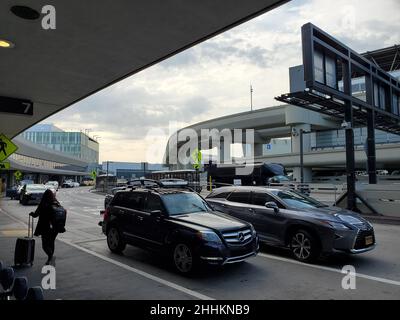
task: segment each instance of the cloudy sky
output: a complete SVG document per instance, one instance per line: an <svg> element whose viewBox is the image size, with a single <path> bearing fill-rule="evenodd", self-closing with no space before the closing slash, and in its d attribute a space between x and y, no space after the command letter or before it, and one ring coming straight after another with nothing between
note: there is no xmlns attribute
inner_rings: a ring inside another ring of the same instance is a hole
<svg viewBox="0 0 400 320"><path fill-rule="evenodd" d="M253 104L255 109L276 105L275 96L289 92L288 67L301 64L301 26L310 21L357 51L362 52L400 43L400 0L292 0L291 2L171 58L124 80L84 100L48 119L43 123L53 123L66 131L92 129L91 135L100 135L100 161L135 161L161 162L172 120L178 128L207 119L250 110L249 85L253 86Z"/></svg>

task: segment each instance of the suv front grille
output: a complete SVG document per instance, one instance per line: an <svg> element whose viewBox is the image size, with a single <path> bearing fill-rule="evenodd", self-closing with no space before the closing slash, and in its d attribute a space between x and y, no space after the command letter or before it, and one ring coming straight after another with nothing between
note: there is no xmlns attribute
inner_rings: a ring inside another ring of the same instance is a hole
<svg viewBox="0 0 400 320"><path fill-rule="evenodd" d="M373 229L370 229L370 230L363 231L365 230L360 230L357 235L354 246L354 249L362 249L367 248L374 245L375 243L375 237ZM372 243L367 245L365 241L365 238L369 236L372 236Z"/></svg>
<svg viewBox="0 0 400 320"><path fill-rule="evenodd" d="M228 244L233 245L242 245L248 243L252 238L252 232L250 228L234 231L231 231L223 232L222 235L224 239Z"/></svg>

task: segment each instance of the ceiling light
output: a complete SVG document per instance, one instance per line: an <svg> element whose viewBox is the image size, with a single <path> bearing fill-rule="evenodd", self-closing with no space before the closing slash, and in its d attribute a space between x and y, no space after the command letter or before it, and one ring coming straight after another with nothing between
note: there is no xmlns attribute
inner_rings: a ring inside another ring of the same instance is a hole
<svg viewBox="0 0 400 320"><path fill-rule="evenodd" d="M35 20L39 18L40 17L40 13L37 11L29 7L25 6L15 5L17 6L12 6L10 10L13 14L23 19L30 20Z"/></svg>
<svg viewBox="0 0 400 320"><path fill-rule="evenodd" d="M0 48L13 48L14 46L15 45L11 42L3 39L0 39Z"/></svg>

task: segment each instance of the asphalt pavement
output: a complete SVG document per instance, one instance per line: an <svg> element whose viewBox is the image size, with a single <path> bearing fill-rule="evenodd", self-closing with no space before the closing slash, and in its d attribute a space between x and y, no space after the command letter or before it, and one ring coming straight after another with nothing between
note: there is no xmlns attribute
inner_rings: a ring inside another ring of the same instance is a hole
<svg viewBox="0 0 400 320"><path fill-rule="evenodd" d="M321 260L314 264L303 264L292 259L286 250L262 246L260 254L244 263L231 265L221 268L208 268L199 275L193 278L184 277L174 272L166 261L154 254L134 247L128 246L123 255L112 254L108 249L105 239L98 224L100 217L99 213L104 207L104 196L90 192L86 186L72 189L60 189L57 197L68 211L67 232L59 236L56 245L57 267L57 289L45 291L47 299L235 299L400 299L400 251L397 246L400 239L400 226L379 224L374 224L378 244L375 250L359 255L338 255ZM34 210L36 206L22 206L16 201L0 199L0 259L11 265L16 237L25 235L29 212ZM41 268L45 261L41 248L41 240L37 238L35 266L31 268L17 271L28 274L32 283L39 286L42 277ZM342 288L342 279L346 275L340 272L344 265L353 265L357 273L355 289L346 290Z"/></svg>

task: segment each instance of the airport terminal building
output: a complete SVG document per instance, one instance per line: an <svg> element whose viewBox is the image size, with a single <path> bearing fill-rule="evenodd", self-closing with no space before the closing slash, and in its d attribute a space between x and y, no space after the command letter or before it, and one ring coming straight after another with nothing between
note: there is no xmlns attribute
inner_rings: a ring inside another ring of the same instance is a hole
<svg viewBox="0 0 400 320"><path fill-rule="evenodd" d="M15 172L20 170L23 179L33 180L37 183L44 183L50 180L55 180L61 182L67 179L72 179L79 182L93 170L98 165L99 153L99 143L82 132L65 132L58 128L52 125L36 125L16 137L11 141L18 146L18 150L7 159L10 163L10 170L6 170L0 171L1 178L5 178L8 186L12 185L16 183Z"/></svg>
<svg viewBox="0 0 400 320"><path fill-rule="evenodd" d="M302 150L304 157L304 182L312 182L314 174L340 175L346 173L346 157L345 134L342 121L335 117L288 104L282 104L275 106L267 107L208 120L181 129L194 129L199 136L202 129L216 129L220 131L224 129L254 129L254 146L242 144L243 153L240 160L246 159L246 155L251 154L255 162L280 163L292 172L296 181L300 181L300 154ZM379 130L375 130L376 156L376 168L389 173L398 172L400 168L400 135ZM396 78L400 80L400 46L393 46L362 54L364 57L372 61L378 66ZM356 170L366 172L367 162L367 130L366 126L358 126L353 128L355 151L355 160ZM301 91L306 89L303 66L296 66L289 69L291 92ZM182 169L188 166L170 162L169 150L178 150L185 141L178 142L175 134L169 138L165 153L164 160L171 169ZM351 82L353 95L361 100L365 100L365 78L354 78ZM234 158L232 145L226 145L220 140L212 154L220 163L224 162L224 153L230 154ZM379 87L374 87L374 102L383 106L388 98L381 91ZM391 104L395 115L400 115L400 100L395 96L394 100ZM210 152L210 148L202 151ZM339 81L339 87L344 85ZM227 147L232 149L226 152ZM199 141L199 149L202 141Z"/></svg>

